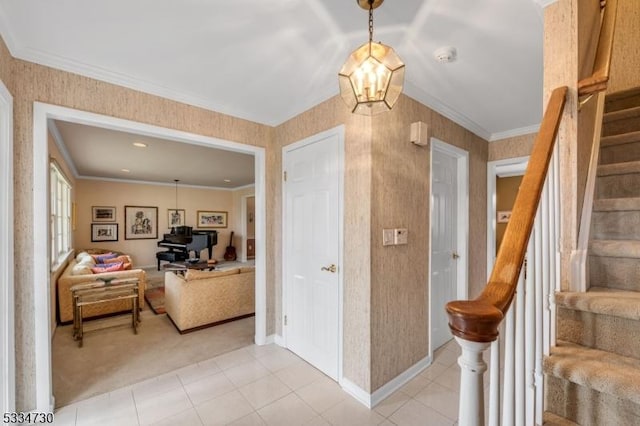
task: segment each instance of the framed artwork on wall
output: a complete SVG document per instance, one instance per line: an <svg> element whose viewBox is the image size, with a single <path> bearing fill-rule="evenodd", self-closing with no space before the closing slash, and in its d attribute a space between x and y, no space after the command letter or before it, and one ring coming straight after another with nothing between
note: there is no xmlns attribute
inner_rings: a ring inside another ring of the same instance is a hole
<svg viewBox="0 0 640 426"><path fill-rule="evenodd" d="M92 222L116 222L116 207L106 206L92 206Z"/></svg>
<svg viewBox="0 0 640 426"><path fill-rule="evenodd" d="M157 239L158 233L158 207L140 206L125 206L125 240L136 239Z"/></svg>
<svg viewBox="0 0 640 426"><path fill-rule="evenodd" d="M183 226L185 225L185 209L168 209L167 211L168 219L167 224L168 222L168 227Z"/></svg>
<svg viewBox="0 0 640 426"><path fill-rule="evenodd" d="M227 212L219 211L197 211L197 218L196 222L198 228L227 228Z"/></svg>
<svg viewBox="0 0 640 426"><path fill-rule="evenodd" d="M118 241L118 223L112 224L93 223L91 226L91 242L112 241Z"/></svg>

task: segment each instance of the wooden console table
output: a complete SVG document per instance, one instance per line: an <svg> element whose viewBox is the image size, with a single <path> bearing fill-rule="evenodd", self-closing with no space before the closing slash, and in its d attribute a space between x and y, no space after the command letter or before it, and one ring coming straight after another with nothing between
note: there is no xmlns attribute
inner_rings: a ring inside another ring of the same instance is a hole
<svg viewBox="0 0 640 426"><path fill-rule="evenodd" d="M83 323L82 310L83 306L98 304L118 300L131 299L132 328L137 335L137 327L140 320L138 306L138 290L139 282L137 278L125 278L127 279L101 280L78 284L71 288L73 303L73 338L78 341L79 348L83 346Z"/></svg>

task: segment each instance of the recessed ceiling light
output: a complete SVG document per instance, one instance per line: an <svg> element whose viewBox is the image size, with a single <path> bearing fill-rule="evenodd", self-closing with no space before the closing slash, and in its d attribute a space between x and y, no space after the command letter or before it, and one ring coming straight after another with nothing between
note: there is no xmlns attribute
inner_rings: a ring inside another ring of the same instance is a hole
<svg viewBox="0 0 640 426"><path fill-rule="evenodd" d="M140 148L146 148L148 145L144 143L140 142L134 142L133 145Z"/></svg>
<svg viewBox="0 0 640 426"><path fill-rule="evenodd" d="M232 181L229 179L224 179L225 184L226 183L230 183Z"/></svg>
<svg viewBox="0 0 640 426"><path fill-rule="evenodd" d="M128 173L131 171L128 169L124 168L120 170L123 172Z"/></svg>

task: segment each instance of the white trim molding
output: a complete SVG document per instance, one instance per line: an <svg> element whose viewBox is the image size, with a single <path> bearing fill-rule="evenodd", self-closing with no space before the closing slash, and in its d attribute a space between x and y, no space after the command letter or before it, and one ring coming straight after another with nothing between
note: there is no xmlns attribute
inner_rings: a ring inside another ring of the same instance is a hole
<svg viewBox="0 0 640 426"><path fill-rule="evenodd" d="M69 121L75 123L173 140L179 143L197 144L254 155L256 210L255 222L256 230L256 244L260 247L265 247L266 235L265 212L265 186L266 156L264 148L146 124L39 102L35 102L33 108L33 195L34 211L47 211L49 190L47 180L49 167L48 162L47 123L49 119ZM35 336L35 353L36 411L51 412L53 408L51 365L50 310L50 283L48 243L49 228L48 215L40 214L33 217L33 242L34 246L33 279ZM256 271L255 342L259 345L267 344L266 325L266 253L262 250L256 253Z"/></svg>
<svg viewBox="0 0 640 426"><path fill-rule="evenodd" d="M538 4L541 8L545 8L551 5L552 4L557 3L558 0L531 0L535 3Z"/></svg>
<svg viewBox="0 0 640 426"><path fill-rule="evenodd" d="M14 260L13 231L14 227L13 154L13 98L4 84L0 80L0 408L2 413L15 411L15 346L14 313Z"/></svg>
<svg viewBox="0 0 640 426"><path fill-rule="evenodd" d="M503 139L526 135L538 132L541 124L536 124L530 126L519 128L514 129L501 132L493 133L487 141L492 142L498 141Z"/></svg>

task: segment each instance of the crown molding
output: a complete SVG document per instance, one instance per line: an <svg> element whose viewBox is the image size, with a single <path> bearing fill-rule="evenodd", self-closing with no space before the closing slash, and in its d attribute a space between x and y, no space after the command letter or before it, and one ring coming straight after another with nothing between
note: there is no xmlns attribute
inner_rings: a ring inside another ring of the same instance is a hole
<svg viewBox="0 0 640 426"><path fill-rule="evenodd" d="M538 4L541 8L545 8L550 5L557 2L559 0L531 0L535 3Z"/></svg>
<svg viewBox="0 0 640 426"><path fill-rule="evenodd" d="M487 141L492 142L508 138L520 136L538 132L541 124L537 124L533 125L514 129L501 132L493 133Z"/></svg>
<svg viewBox="0 0 640 426"><path fill-rule="evenodd" d="M165 186L175 188L176 183L148 181L131 179L112 178L86 175L80 175L75 178L82 180L104 181L107 182L131 184L151 185L156 186ZM229 188L212 186L200 185L178 184L178 187L209 190L230 191L234 191L254 186L254 184L245 185L239 187Z"/></svg>
<svg viewBox="0 0 640 426"><path fill-rule="evenodd" d="M405 89L404 94L412 98L456 123L483 139L487 140L491 137L491 133L481 126L466 116L454 110L447 105L445 103L425 92L409 81L405 81Z"/></svg>
<svg viewBox="0 0 640 426"><path fill-rule="evenodd" d="M74 178L77 179L79 178L79 174L70 154L64 143L63 139L56 124L54 120L48 118L47 123L47 127L54 140L55 144L62 155L65 162L71 171Z"/></svg>

